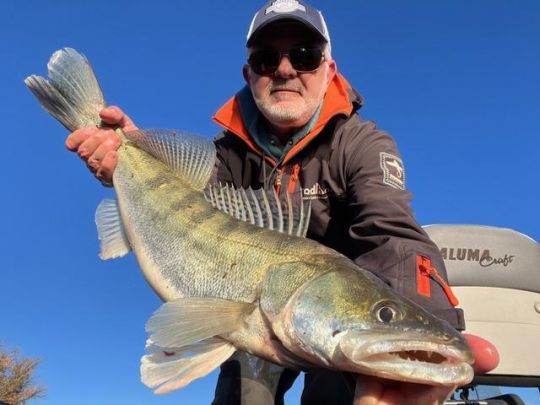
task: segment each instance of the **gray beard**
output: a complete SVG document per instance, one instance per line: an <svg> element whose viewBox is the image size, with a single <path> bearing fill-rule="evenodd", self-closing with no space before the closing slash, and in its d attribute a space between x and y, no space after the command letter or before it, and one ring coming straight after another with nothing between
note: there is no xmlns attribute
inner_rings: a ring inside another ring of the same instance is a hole
<svg viewBox="0 0 540 405"><path fill-rule="evenodd" d="M270 105L259 99L255 99L255 102L262 114L271 122L285 123L298 120L300 118L305 114L306 110L306 103L303 101L301 106L289 107L282 107L274 105Z"/></svg>

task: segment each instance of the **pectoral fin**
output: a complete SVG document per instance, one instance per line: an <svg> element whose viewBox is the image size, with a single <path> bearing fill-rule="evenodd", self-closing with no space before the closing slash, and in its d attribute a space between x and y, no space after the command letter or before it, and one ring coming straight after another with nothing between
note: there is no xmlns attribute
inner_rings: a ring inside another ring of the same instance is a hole
<svg viewBox="0 0 540 405"><path fill-rule="evenodd" d="M236 330L240 327L243 319L256 307L252 304L216 298L182 298L163 304L153 315L146 324L146 331L151 333L150 339L157 345L163 347L181 347Z"/></svg>
<svg viewBox="0 0 540 405"><path fill-rule="evenodd" d="M215 298L198 298L183 298L163 304L153 315L147 323L146 330L151 333L146 346L148 353L141 359L141 376L143 383L152 388L159 387L154 391L159 394L183 387L195 379L205 376L232 355L235 350L234 346L218 336L241 328L243 320L256 307L252 304Z"/></svg>

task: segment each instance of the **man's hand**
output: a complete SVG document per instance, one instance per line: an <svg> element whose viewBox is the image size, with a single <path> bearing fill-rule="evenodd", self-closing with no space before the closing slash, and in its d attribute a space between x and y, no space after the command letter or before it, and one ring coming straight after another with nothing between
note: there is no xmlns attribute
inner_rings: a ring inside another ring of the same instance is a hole
<svg viewBox="0 0 540 405"><path fill-rule="evenodd" d="M357 382L355 396L353 405L401 405L405 404L424 405L440 405L446 400L457 387L434 386L381 379L374 377L362 375Z"/></svg>
<svg viewBox="0 0 540 405"><path fill-rule="evenodd" d="M112 184L112 176L117 163L117 150L121 142L119 136L115 133L114 128L119 128L125 131L130 131L138 129L130 118L118 107L112 106L102 109L100 115L103 124L99 127L89 127L78 129L71 133L67 138L65 144L70 151L76 152L79 156L87 165L92 173L104 184Z"/></svg>
<svg viewBox="0 0 540 405"><path fill-rule="evenodd" d="M494 345L489 341L478 336L467 333L462 333L473 353L475 360L472 366L475 374L484 374L494 369L498 366L500 359L499 353Z"/></svg>

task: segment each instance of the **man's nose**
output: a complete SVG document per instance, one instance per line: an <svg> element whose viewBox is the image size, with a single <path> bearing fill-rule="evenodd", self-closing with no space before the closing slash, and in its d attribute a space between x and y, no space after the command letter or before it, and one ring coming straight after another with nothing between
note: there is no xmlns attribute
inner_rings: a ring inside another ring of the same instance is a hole
<svg viewBox="0 0 540 405"><path fill-rule="evenodd" d="M291 63L288 55L282 55L277 69L276 70L275 74L277 77L288 78L294 77L298 76L296 71L293 67Z"/></svg>

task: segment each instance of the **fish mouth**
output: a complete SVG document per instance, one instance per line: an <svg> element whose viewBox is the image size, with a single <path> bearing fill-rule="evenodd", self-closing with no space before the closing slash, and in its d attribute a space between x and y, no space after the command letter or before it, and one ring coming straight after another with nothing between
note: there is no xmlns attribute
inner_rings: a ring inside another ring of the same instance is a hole
<svg viewBox="0 0 540 405"><path fill-rule="evenodd" d="M471 365L473 361L473 356L468 348L453 344L411 339L397 339L380 341L380 336L378 341L365 342L358 344L358 340L352 339L345 339L341 340L339 347L353 369L352 371L400 381L446 386L467 384L471 381L474 375Z"/></svg>

